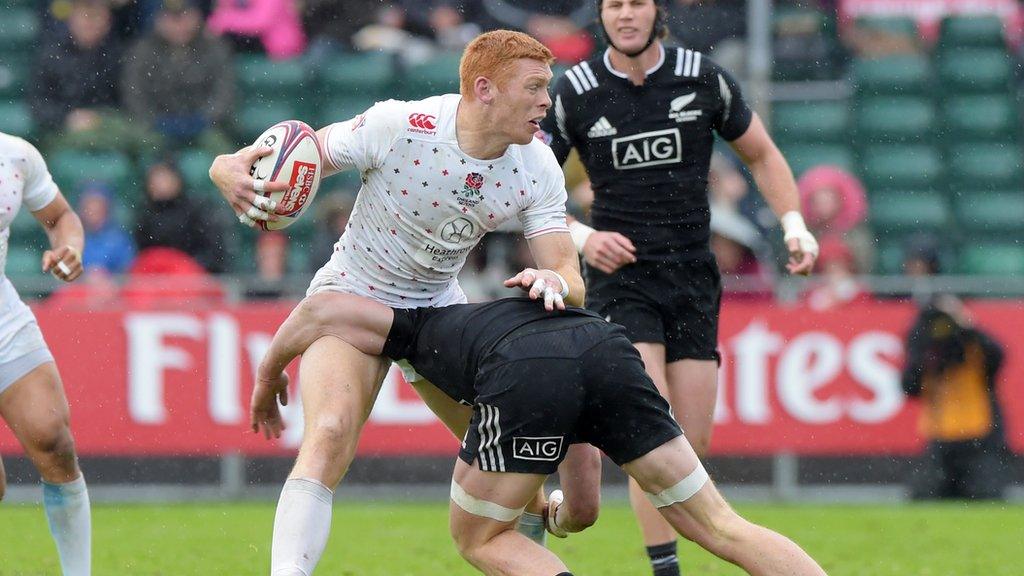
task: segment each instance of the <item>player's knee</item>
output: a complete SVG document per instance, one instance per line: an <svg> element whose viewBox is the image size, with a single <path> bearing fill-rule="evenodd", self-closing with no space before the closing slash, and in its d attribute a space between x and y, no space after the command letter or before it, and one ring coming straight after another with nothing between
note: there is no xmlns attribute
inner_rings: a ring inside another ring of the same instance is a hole
<svg viewBox="0 0 1024 576"><path fill-rule="evenodd" d="M348 417L341 415L326 417L321 417L307 423L305 429L305 439L319 445L325 445L332 449L337 449L354 442L357 436L353 421Z"/></svg>
<svg viewBox="0 0 1024 576"><path fill-rule="evenodd" d="M74 461L75 453L74 441L67 422L56 421L51 425L42 427L39 433L30 436L32 450L47 459L55 462Z"/></svg>
<svg viewBox="0 0 1024 576"><path fill-rule="evenodd" d="M4 499L6 488L6 479L4 475L0 473L0 502Z"/></svg>
<svg viewBox="0 0 1024 576"><path fill-rule="evenodd" d="M708 452L710 445L710 435L706 434L687 434L686 438L699 458L703 459Z"/></svg>

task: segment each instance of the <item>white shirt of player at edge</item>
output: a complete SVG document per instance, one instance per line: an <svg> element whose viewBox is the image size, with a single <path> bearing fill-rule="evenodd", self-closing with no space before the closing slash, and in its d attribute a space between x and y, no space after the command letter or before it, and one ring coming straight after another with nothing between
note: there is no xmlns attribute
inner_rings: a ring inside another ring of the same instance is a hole
<svg viewBox="0 0 1024 576"><path fill-rule="evenodd" d="M467 301L456 279L470 251L486 233L517 217L527 239L554 232L567 232L565 213L566 194L563 174L551 150L538 139L526 145L511 144L500 158L489 160L474 159L461 151L456 138L455 119L461 95L451 94L408 102L391 100L378 103L365 113L350 120L330 125L323 133L325 162L339 170L358 169L363 179L347 229L336 244L332 258L317 272L306 295L325 290L335 290L367 297L398 308L443 306Z"/></svg>

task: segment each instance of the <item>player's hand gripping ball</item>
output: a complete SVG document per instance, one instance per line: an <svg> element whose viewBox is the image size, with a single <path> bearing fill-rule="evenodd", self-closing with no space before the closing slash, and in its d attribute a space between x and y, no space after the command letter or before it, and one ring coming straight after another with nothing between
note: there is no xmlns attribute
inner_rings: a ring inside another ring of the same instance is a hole
<svg viewBox="0 0 1024 576"><path fill-rule="evenodd" d="M295 120L287 120L274 125L264 132L253 144L253 148L268 147L272 149L271 153L255 161L250 168L250 174L254 179L256 193L270 199L276 206L275 213L279 219L271 221L257 220L256 225L264 231L284 229L295 222L312 202L319 187L323 165L323 155L315 131L305 123ZM283 193L264 191L265 182L285 182L291 187Z"/></svg>

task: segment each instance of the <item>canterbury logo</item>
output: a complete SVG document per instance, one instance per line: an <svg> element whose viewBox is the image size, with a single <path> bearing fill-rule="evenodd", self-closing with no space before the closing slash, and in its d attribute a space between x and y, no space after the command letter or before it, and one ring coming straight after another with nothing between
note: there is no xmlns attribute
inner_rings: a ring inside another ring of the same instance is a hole
<svg viewBox="0 0 1024 576"><path fill-rule="evenodd" d="M418 128L423 130L432 131L436 130L436 117L432 115L417 113L412 113L408 119L410 125L414 128Z"/></svg>

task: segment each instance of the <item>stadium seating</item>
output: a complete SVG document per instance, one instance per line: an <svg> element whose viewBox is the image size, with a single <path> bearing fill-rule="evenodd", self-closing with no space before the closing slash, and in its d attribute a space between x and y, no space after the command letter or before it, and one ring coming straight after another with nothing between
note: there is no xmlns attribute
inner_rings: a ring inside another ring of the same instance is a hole
<svg viewBox="0 0 1024 576"><path fill-rule="evenodd" d="M322 102L319 112L315 128L319 128L333 123L348 120L364 112L374 104L375 100L365 95L342 95L329 97Z"/></svg>
<svg viewBox="0 0 1024 576"><path fill-rule="evenodd" d="M1008 233L1024 239L1024 191L981 191L967 190L957 192L953 199L958 223L963 230L969 233Z"/></svg>
<svg viewBox="0 0 1024 576"><path fill-rule="evenodd" d="M849 170L853 170L855 166L854 156L849 147L841 144L790 144L782 146L782 151L794 174L798 177L808 169L821 164L831 164Z"/></svg>
<svg viewBox="0 0 1024 576"><path fill-rule="evenodd" d="M964 247L960 256L960 269L963 273L977 275L1024 275L1024 247L1017 241L1007 241L1000 243L977 243L973 242Z"/></svg>
<svg viewBox="0 0 1024 576"><path fill-rule="evenodd" d="M39 28L39 19L34 9L27 7L8 7L5 2L4 7L0 8L0 53L9 58L11 54L18 53L28 55L31 47L36 41Z"/></svg>
<svg viewBox="0 0 1024 576"><path fill-rule="evenodd" d="M943 232L951 222L951 212L945 194L933 191L889 191L873 193L870 199L870 221L872 229L879 235L900 234L915 231L924 231Z"/></svg>
<svg viewBox="0 0 1024 576"><path fill-rule="evenodd" d="M1018 140L1020 131L1017 109L1008 93L950 97L942 104L942 119L944 136L951 143L970 141Z"/></svg>
<svg viewBox="0 0 1024 576"><path fill-rule="evenodd" d="M1010 87L1012 72L1010 58L1005 49L956 48L943 53L938 62L938 77L943 94L957 96L970 93L1007 93Z"/></svg>
<svg viewBox="0 0 1024 576"><path fill-rule="evenodd" d="M925 95L931 91L933 84L932 68L928 58L911 54L870 59L858 60L852 65L852 78L858 95L866 96L889 95Z"/></svg>
<svg viewBox="0 0 1024 576"><path fill-rule="evenodd" d="M41 268L42 246L31 246L27 245L23 242L16 243L12 242L7 253L5 272L7 276L11 277L37 275L41 275Z"/></svg>
<svg viewBox="0 0 1024 576"><path fill-rule="evenodd" d="M25 137L31 136L34 130L34 123L28 105L22 101L17 101L7 102L0 99L0 132L4 132L18 136Z"/></svg>
<svg viewBox="0 0 1024 576"><path fill-rule="evenodd" d="M48 166L58 186L72 199L80 183L91 180L100 180L111 183L126 206L133 207L142 200L141 184L131 160L124 154L117 152L88 153L71 150L60 150L48 157Z"/></svg>
<svg viewBox="0 0 1024 576"><path fill-rule="evenodd" d="M856 104L855 127L858 141L863 145L906 142L926 142L932 139L937 124L935 107L930 99L904 96L893 97L865 97Z"/></svg>
<svg viewBox="0 0 1024 576"><path fill-rule="evenodd" d="M13 60L9 60L2 54L0 54L0 99L5 100L22 97L27 84L28 76L28 66Z"/></svg>
<svg viewBox="0 0 1024 576"><path fill-rule="evenodd" d="M410 66L402 77L400 91L403 97L410 99L422 98L427 95L450 93L457 93L459 89L458 79L459 63L462 54L451 52L440 54L425 62Z"/></svg>
<svg viewBox="0 0 1024 576"><path fill-rule="evenodd" d="M183 151L179 156L177 161L187 188L194 193L201 195L208 193L219 196L209 178L208 172L213 160L213 156L202 150L194 149Z"/></svg>
<svg viewBox="0 0 1024 576"><path fill-rule="evenodd" d="M379 52L372 53L352 54L339 55L321 68L319 72L324 93L330 97L344 95L361 97L365 99L377 100L385 97L389 89L393 87L395 76L395 61L392 55Z"/></svg>
<svg viewBox="0 0 1024 576"><path fill-rule="evenodd" d="M964 48L971 47L1005 49L1005 41L1003 33L1003 21L996 15L986 16L977 15L965 16L953 15L947 17L941 22L938 50L943 51L958 48Z"/></svg>
<svg viewBox="0 0 1024 576"><path fill-rule="evenodd" d="M850 107L846 101L823 101L821 102L786 102L775 105L772 111L772 136L778 142L802 142L809 143L818 142L841 143L849 139Z"/></svg>
<svg viewBox="0 0 1024 576"><path fill-rule="evenodd" d="M244 142L251 143L263 132L272 125L283 120L292 119L302 120L308 123L317 124L310 116L311 113L304 113L303 109L294 102L287 99L278 100L267 100L260 102L254 102L240 110L236 116L237 129Z"/></svg>
<svg viewBox="0 0 1024 576"><path fill-rule="evenodd" d="M875 191L884 190L935 190L941 187L944 167L939 150L929 145L896 145L872 145L865 148L861 158L862 176L869 190Z"/></svg>
<svg viewBox="0 0 1024 576"><path fill-rule="evenodd" d="M948 158L953 189L1020 189L1024 188L1021 152L1020 146L1013 144L984 143L971 143L952 146Z"/></svg>

